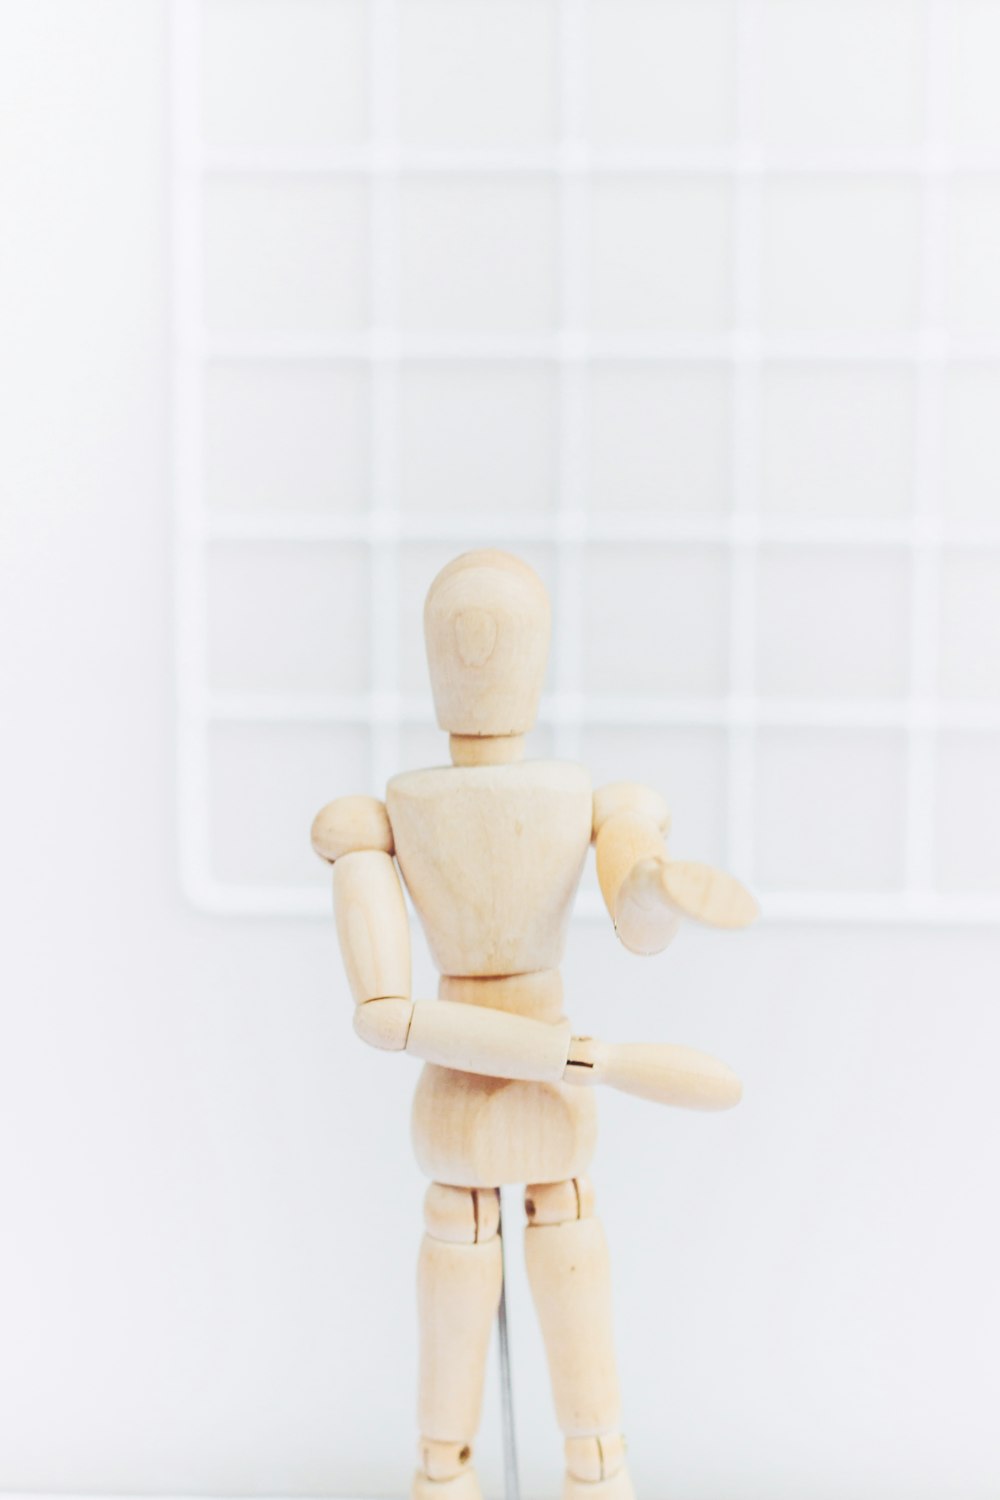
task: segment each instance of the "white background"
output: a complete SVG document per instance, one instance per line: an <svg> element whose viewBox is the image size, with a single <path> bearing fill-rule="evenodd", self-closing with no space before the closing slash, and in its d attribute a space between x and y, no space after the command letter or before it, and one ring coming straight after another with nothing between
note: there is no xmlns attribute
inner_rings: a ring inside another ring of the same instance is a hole
<svg viewBox="0 0 1000 1500"><path fill-rule="evenodd" d="M330 927L316 921L199 915L178 894L172 641L166 12L160 4L38 2L4 7L0 70L3 230L0 236L0 468L4 537L4 967L0 1083L0 1484L7 1490L401 1494L413 1459L413 1276L422 1189L406 1143L411 1066L358 1046ZM594 1176L612 1247L627 1426L638 1493L701 1496L995 1496L1000 1482L997 1436L1000 1224L996 1204L998 939L995 929L765 925L737 942L687 933L665 957L640 964L599 924L574 928L565 971L573 1021L609 1037L679 1039L720 1053L745 1077L746 1101L734 1116L691 1118L608 1096ZM918 139L919 57L899 45L920 6L802 4L762 7L780 29L762 131L822 138L840 75L854 80L841 145ZM781 440L822 421L823 402L777 389L761 445L778 485L834 509L848 492L855 515L909 502L896 451L863 421L873 403L911 439L904 372L897 384L855 371L840 402L846 470L837 484L809 446ZM662 130L710 137L730 95L715 73L725 6L620 6L621 25L648 11L683 12L687 46L704 21L703 50L668 72L676 119L644 116L631 56L615 89L614 20L607 6L602 129L640 139ZM557 1494L560 1450L514 1234L510 1248L517 1403L526 1494ZM938 470L959 514L996 522L996 375L976 368ZM949 887L996 888L994 746L978 739L950 788ZM965 257L948 274L948 325L974 338L997 332L989 179L956 193ZM988 153L1000 145L986 61L998 7L958 0L950 61L960 143ZM909 319L907 182L878 198L880 237L852 283L874 323ZM694 853L725 850L725 824L707 769L721 750L709 737L664 750L678 826ZM957 642L940 691L987 702L996 691L997 589L984 554L975 615L953 612ZM811 886L816 827L789 813L780 788L803 769L777 760L765 789L776 834L758 850L771 884ZM265 874L301 877L279 809L291 805L274 755L275 788L212 803L223 844L259 815L271 832L257 850ZM770 227L784 256L809 255L794 233L833 234L809 177L776 199ZM691 490L724 507L723 481L710 469L712 395L683 387L705 441L660 461L693 465ZM787 272L762 281L765 310L808 328L817 291ZM615 442L642 402L609 392L609 446L592 454L592 483L615 506ZM429 439L406 472L438 487L437 506L460 503L476 472L442 466ZM648 314L659 284L606 281L602 316L612 328ZM644 558L606 552L605 615L628 617ZM861 640L845 667L824 636L811 649L828 674L871 672L873 695L893 690L891 651L872 666ZM833 835L851 811L835 746L823 743L827 778L808 782ZM486 1491L500 1491L496 1395L491 1373L480 1453ZM703 201L704 254L692 256L709 322L718 220ZM898 629L891 582L865 563L879 640ZM761 664L785 694L810 690L800 656L775 653ZM412 625L434 561L415 548L399 610ZM528 457L545 439L512 409L496 445ZM403 0L424 69L435 65L423 14ZM843 51L844 14L883 31ZM864 855L889 880L893 826ZM318 798L346 790L341 748ZM617 204L611 228L649 206L642 194ZM434 77L405 106L416 131ZM433 978L420 949L414 988L427 994ZM702 639L697 682L719 670ZM816 588L844 597L821 558ZM849 887L844 853L822 872ZM536 315L515 284L509 315ZM548 128L541 93L530 128ZM419 654L402 658L419 691ZM279 654L276 686L295 688ZM684 814L686 780L702 810ZM350 74L337 94L350 120ZM846 222L869 223L855 200Z"/></svg>

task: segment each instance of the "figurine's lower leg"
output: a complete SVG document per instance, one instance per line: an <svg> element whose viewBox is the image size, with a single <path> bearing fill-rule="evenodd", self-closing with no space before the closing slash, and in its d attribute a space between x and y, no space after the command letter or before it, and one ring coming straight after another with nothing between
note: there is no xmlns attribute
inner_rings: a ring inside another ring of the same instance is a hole
<svg viewBox="0 0 1000 1500"><path fill-rule="evenodd" d="M565 1436L566 1474L563 1500L632 1500L633 1493L624 1458L625 1446L620 1430L620 1400L614 1352L609 1258L603 1230L593 1211L593 1191L587 1178L527 1187L526 1261L528 1276L548 1356L558 1422Z"/></svg>
<svg viewBox="0 0 1000 1500"><path fill-rule="evenodd" d="M434 1183L427 1191L424 1208L426 1232L421 1245L418 1268L420 1463L412 1488L413 1500L479 1500L480 1491L471 1463L473 1442L479 1425L486 1360L501 1288L502 1260L499 1236L499 1196L496 1190L462 1189Z"/></svg>

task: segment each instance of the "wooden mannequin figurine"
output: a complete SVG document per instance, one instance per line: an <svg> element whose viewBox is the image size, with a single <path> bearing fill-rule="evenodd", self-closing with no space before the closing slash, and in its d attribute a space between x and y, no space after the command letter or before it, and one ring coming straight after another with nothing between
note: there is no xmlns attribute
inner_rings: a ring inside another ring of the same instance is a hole
<svg viewBox="0 0 1000 1500"><path fill-rule="evenodd" d="M458 556L435 577L426 600L424 623L437 721L449 734L452 765L397 775L388 785L385 803L362 795L337 799L318 813L311 832L315 852L332 864L336 926L355 1006L354 1030L373 1047L407 1051L426 1062L415 1093L412 1122L416 1158L431 1182L425 1198L425 1233L418 1261L420 1462L413 1484L413 1500L480 1500L470 1455L479 1422L487 1348L500 1293L501 1251L497 1233L500 1184L525 1183L527 1270L549 1360L557 1417L565 1438L565 1500L630 1500L613 1346L608 1253L586 1172L595 1147L597 1082L663 1103L719 1110L738 1103L741 1084L725 1065L688 1047L609 1044L571 1034L559 973L571 908L590 842L595 842L600 889L622 943L637 954L659 953L675 935L682 916L729 929L748 925L758 913L754 899L737 881L704 865L671 862L664 849L670 814L655 790L620 782L593 792L586 769L571 762L523 760L524 736L535 721L551 629L547 595L537 575L518 558L495 550ZM409 932L397 865L416 908L441 977L438 1000L411 999Z"/></svg>

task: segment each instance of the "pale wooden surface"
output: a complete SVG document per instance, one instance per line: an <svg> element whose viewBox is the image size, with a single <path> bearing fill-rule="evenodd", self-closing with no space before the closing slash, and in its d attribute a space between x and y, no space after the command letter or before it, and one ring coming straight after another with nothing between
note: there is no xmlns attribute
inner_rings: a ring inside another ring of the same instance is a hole
<svg viewBox="0 0 1000 1500"><path fill-rule="evenodd" d="M418 1163L426 1176L448 1183L486 1187L543 1180L556 1181L583 1173L592 1159L597 1137L597 1112L595 1092L561 1083L524 1083L484 1077L427 1064L419 1078L413 1100L410 1130Z"/></svg>
<svg viewBox="0 0 1000 1500"><path fill-rule="evenodd" d="M310 838L313 849L319 857L331 863L347 853L364 850L378 850L390 854L394 852L392 831L384 802L372 797L362 796L347 796L336 799L322 808L313 821Z"/></svg>
<svg viewBox="0 0 1000 1500"><path fill-rule="evenodd" d="M671 815L665 799L658 791L638 783L622 781L603 785L595 790L593 812L593 836L595 841L608 817L618 813L638 813L653 822L665 838L671 828Z"/></svg>
<svg viewBox="0 0 1000 1500"><path fill-rule="evenodd" d="M586 1086L604 1084L649 1101L692 1109L713 1110L729 1109L739 1103L742 1093L741 1082L726 1064L704 1052L673 1044L618 1044L604 1043L592 1038L572 1038L565 1078L569 1081Z"/></svg>
<svg viewBox="0 0 1000 1500"><path fill-rule="evenodd" d="M439 999L415 1004L406 1047L414 1056L459 1071L495 1078L556 1083L562 1079L565 1070L571 1034L569 1021L546 1023L511 1014Z"/></svg>
<svg viewBox="0 0 1000 1500"><path fill-rule="evenodd" d="M514 975L485 977L440 976L438 998L470 1005L481 1005L543 1021L559 1021L563 1014L563 982L559 970L549 969Z"/></svg>
<svg viewBox="0 0 1000 1500"><path fill-rule="evenodd" d="M592 1216L556 1224L529 1225L525 1232L525 1254L528 1277L547 1352L558 1423L565 1437L585 1437L618 1431L622 1420L613 1335L610 1264L605 1236L599 1220Z"/></svg>
<svg viewBox="0 0 1000 1500"><path fill-rule="evenodd" d="M399 878L391 856L379 850L350 852L337 860L333 867L333 890L337 932L344 964L352 993L357 1003L385 997L406 997L410 994L411 972L409 926Z"/></svg>
<svg viewBox="0 0 1000 1500"><path fill-rule="evenodd" d="M525 738L523 734L498 735L491 736L450 734L449 739L449 752L453 765L460 766L506 764L522 760L525 752Z"/></svg>
<svg viewBox="0 0 1000 1500"><path fill-rule="evenodd" d="M387 801L400 869L422 923L436 965L442 974L481 976L514 974L558 967L563 954L569 918L591 837L592 797L589 775L583 767L567 762L531 761L512 765L441 768L405 773L389 781Z"/></svg>
<svg viewBox="0 0 1000 1500"><path fill-rule="evenodd" d="M439 726L452 734L466 736L506 736L526 733L534 723L545 670L551 625L548 597L540 579L524 562L508 553L487 550L463 555L444 567L431 584L424 610L424 626L433 695Z"/></svg>

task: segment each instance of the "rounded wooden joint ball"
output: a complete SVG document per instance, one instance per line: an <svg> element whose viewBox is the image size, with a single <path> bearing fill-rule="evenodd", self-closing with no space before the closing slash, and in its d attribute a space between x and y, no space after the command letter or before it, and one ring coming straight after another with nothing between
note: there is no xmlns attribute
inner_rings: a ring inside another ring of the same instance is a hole
<svg viewBox="0 0 1000 1500"><path fill-rule="evenodd" d="M349 853L363 851L379 851L391 855L394 851L393 836L385 804L376 798L358 795L339 798L323 807L314 818L310 836L313 849L320 858L330 863Z"/></svg>

